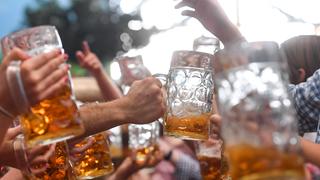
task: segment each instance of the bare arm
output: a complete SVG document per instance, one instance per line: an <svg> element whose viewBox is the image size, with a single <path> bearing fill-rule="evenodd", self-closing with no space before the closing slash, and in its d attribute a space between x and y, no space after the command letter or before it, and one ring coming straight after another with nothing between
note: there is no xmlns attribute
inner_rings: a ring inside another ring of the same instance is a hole
<svg viewBox="0 0 320 180"><path fill-rule="evenodd" d="M229 47L228 46L240 41L245 41L244 37L243 37L238 29L229 19L222 8L217 0L182 0L175 8L179 8L187 6L194 10L186 10L182 12L183 15L193 17L199 20L205 28L221 40L225 47Z"/></svg>
<svg viewBox="0 0 320 180"><path fill-rule="evenodd" d="M98 84L103 96L106 101L110 101L121 97L122 95L121 91L119 89L114 83L107 73L105 72L100 60L99 59L96 55L96 54L92 52L87 42L85 41L84 40L82 47L82 51L77 51L76 55L79 61L81 66L89 71L95 78Z"/></svg>
<svg viewBox="0 0 320 180"><path fill-rule="evenodd" d="M161 85L160 81L154 78L150 77L143 80L134 82L129 91L127 95L123 97L110 102L103 103L97 104L89 104L81 107L79 111L79 115L84 124L86 130L85 134L80 137L85 137L126 123L145 124L156 120L163 115L165 107L161 90Z"/></svg>

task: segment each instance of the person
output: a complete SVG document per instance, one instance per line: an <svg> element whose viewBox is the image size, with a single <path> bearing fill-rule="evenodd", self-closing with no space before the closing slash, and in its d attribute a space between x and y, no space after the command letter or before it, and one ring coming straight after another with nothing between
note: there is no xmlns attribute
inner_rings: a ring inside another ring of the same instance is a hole
<svg viewBox="0 0 320 180"><path fill-rule="evenodd" d="M290 83L296 85L300 83L305 81L314 74L314 72L320 68L320 36L314 35L300 35L291 38L281 43L280 47L283 51L288 61L289 73L290 79Z"/></svg>
<svg viewBox="0 0 320 180"><path fill-rule="evenodd" d="M14 118L19 115L18 108L20 107L16 107L13 100L14 96L10 91L9 84L8 86L6 71L8 66L10 62L17 59L22 60L21 66L21 74L22 82L26 92L26 95L31 106L36 104L42 100L51 96L55 92L66 84L68 65L62 65L68 58L66 54L62 54L60 50L56 50L33 57L28 56L25 52L15 47L13 50L6 54L5 54L1 65L0 66L0 81L2 84L0 87L0 118L1 122L0 131L0 143L1 143L7 130L12 123ZM63 68L57 68L61 65Z"/></svg>
<svg viewBox="0 0 320 180"><path fill-rule="evenodd" d="M318 106L319 102L317 94L319 93L316 88L317 86L317 78L314 78L320 74L316 72L320 67L320 37L315 35L304 35L291 38L287 40L281 44L281 48L286 56L288 61L289 72L290 82L293 85L290 85L289 89L292 93L295 101L295 105L297 112L298 118L304 121L298 121L299 125L299 130L301 135L306 132L314 132L316 131L319 119L319 114L320 112ZM309 79L310 78L309 82L305 82Z"/></svg>
<svg viewBox="0 0 320 180"><path fill-rule="evenodd" d="M319 100L320 94L320 69L314 69L309 71L308 74L311 75L307 80L306 73L302 71L300 66L297 66L293 63L290 69L291 73L291 83L288 89L294 103L294 106L297 112L298 128L300 136L301 135L306 132L315 131L317 127L318 120L320 116ZM179 8L187 6L194 10L186 10L181 13L184 15L194 17L202 23L204 27L219 38L225 46L225 48L229 48L236 44L247 41L246 40L237 29L237 27L230 22L217 0L183 0L177 4L176 8ZM303 155L306 160L319 166L320 166L320 160L318 153L319 145L309 141L300 138L300 144L302 148ZM319 52L318 45L311 45L313 43L310 43L311 49L313 49L313 53L306 55L311 57L311 54ZM291 58L296 55L291 53L291 57L287 51L287 56L289 67L291 62ZM282 44L282 49L285 49L286 44L291 41L295 41L296 40L291 40ZM292 75L297 74L293 71L303 72L299 73L298 77ZM317 55L315 55L315 59L312 60L317 62ZM299 49L294 48L290 51L295 51ZM300 81L294 82L293 78L294 78ZM306 77L299 77L300 74ZM299 45L300 49L303 45ZM302 80L306 80L306 82L302 82ZM301 55L295 58L301 57Z"/></svg>
<svg viewBox="0 0 320 180"><path fill-rule="evenodd" d="M301 35L299 36L293 37L285 41L281 44L281 48L286 56L288 61L290 83L294 84L290 86L296 95L294 97L297 101L295 105L298 112L297 114L300 119L306 119L303 122L299 121L299 127L302 127L302 132L300 129L300 134L307 132L313 132L317 131L318 123L319 123L317 111L317 107L313 105L311 106L303 100L309 101L310 92L315 92L312 87L316 87L318 86L304 85L302 88L301 83L306 82L308 78L312 77L315 72L320 68L320 37L316 35ZM318 164L319 160L317 154L319 147L317 139L320 137L320 132L317 132L316 140L316 144L312 141L302 139L301 144L306 155L309 160ZM318 179L320 176L320 168L310 162L306 164L306 169L310 172L313 179ZM311 96L312 100L317 99L312 97ZM293 85L298 86L298 88L293 86Z"/></svg>
<svg viewBox="0 0 320 180"><path fill-rule="evenodd" d="M94 77L98 84L102 94L105 100L108 101L116 99L121 97L122 95L121 91L119 89L113 82L111 79L104 70L103 66L101 62L94 52L92 52L90 47L87 41L83 41L82 44L82 51L80 51L80 50L76 52L76 56L79 62L80 66L84 68L90 72L93 77Z"/></svg>
<svg viewBox="0 0 320 180"><path fill-rule="evenodd" d="M192 8L195 10L186 10L182 12L183 15L190 16L195 18L199 20L203 25L207 29L222 41L226 48L229 48L236 44L247 41L242 35L235 25L230 22L217 0L183 0L177 4L176 8L179 8L187 6ZM320 101L317 95L318 91L316 87L317 87L317 79L320 79L319 75L318 70L312 74L310 81L294 85L294 84L289 85L289 92L293 99L298 116L298 125L299 133L301 136L304 132L315 131L317 127L315 124L317 124L320 113L320 109L317 107ZM316 96L310 96L310 94L314 94ZM288 61L290 65L290 58Z"/></svg>

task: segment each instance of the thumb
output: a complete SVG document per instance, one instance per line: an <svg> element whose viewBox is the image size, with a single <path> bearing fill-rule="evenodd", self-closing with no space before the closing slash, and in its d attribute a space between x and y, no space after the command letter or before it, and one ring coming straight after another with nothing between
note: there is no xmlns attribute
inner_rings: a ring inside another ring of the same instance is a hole
<svg viewBox="0 0 320 180"><path fill-rule="evenodd" d="M20 49L19 48L15 48L9 52L4 58L3 60L3 64L8 65L11 61L16 60L25 60L29 58L30 58L30 56Z"/></svg>
<svg viewBox="0 0 320 180"><path fill-rule="evenodd" d="M19 126L13 128L9 128L7 132L8 138L9 140L13 139L18 135L21 133L22 133L22 128L19 124Z"/></svg>

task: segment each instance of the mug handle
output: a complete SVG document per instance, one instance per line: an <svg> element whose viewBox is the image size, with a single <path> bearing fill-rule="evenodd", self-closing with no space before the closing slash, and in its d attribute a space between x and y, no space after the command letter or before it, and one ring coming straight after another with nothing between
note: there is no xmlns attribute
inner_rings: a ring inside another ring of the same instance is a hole
<svg viewBox="0 0 320 180"><path fill-rule="evenodd" d="M162 86L162 89L166 92L167 77L169 77L165 74L158 73L154 74L151 76L157 79L161 82ZM166 115L166 113L164 113L164 117L158 119L158 121L162 126ZM164 94L164 98L166 101L166 94Z"/></svg>

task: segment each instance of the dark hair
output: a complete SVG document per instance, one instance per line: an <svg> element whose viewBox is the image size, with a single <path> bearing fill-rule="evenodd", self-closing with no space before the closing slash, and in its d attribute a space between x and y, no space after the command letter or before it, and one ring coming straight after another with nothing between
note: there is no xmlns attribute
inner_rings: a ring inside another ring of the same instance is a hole
<svg viewBox="0 0 320 180"><path fill-rule="evenodd" d="M302 68L306 71L305 81L308 77L312 76L315 71L320 68L320 36L312 35L302 35L300 36L294 37L287 40L281 44L281 48L286 56L288 62L290 78L290 82L293 84L298 84L299 82L299 69Z"/></svg>

